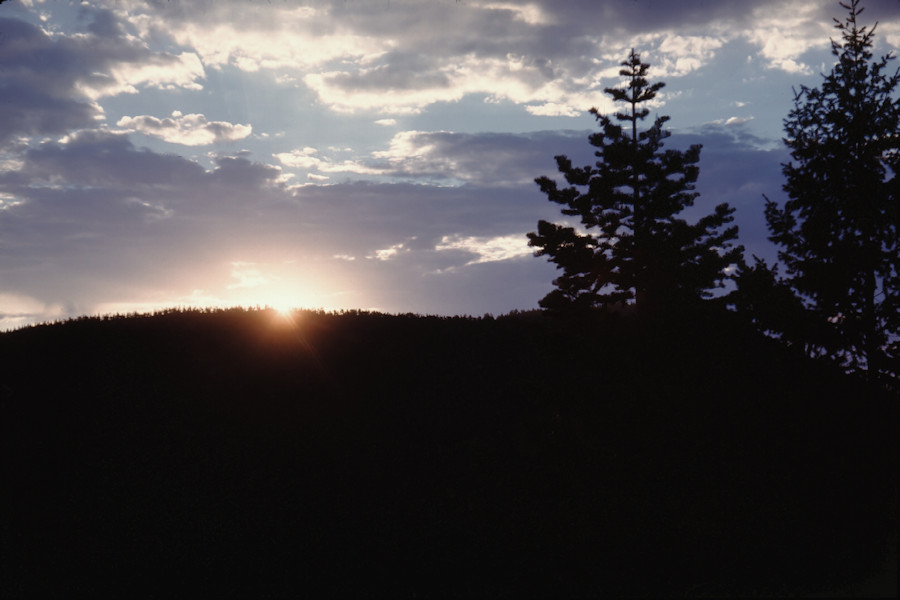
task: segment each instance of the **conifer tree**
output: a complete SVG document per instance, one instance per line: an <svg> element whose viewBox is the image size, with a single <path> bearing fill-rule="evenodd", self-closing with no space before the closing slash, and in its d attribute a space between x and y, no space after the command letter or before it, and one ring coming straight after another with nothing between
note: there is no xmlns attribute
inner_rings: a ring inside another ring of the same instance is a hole
<svg viewBox="0 0 900 600"><path fill-rule="evenodd" d="M633 49L619 72L628 85L603 90L625 109L610 117L591 109L601 128L588 138L598 159L594 166L576 167L564 154L554 158L569 187L560 188L555 181L543 175L535 180L550 201L563 205L562 214L579 218L584 230L540 220L537 232L528 234L530 245L536 248L535 256L546 256L564 272L552 283L557 287L539 302L546 309L593 309L619 302L633 302L640 308L655 309L684 301L711 297L711 290L724 284L727 267L740 261L742 247L732 247L731 241L737 237L737 226L719 229L732 221L734 209L725 204L718 205L714 212L691 224L676 215L693 204L698 194L693 191L699 172L700 144L683 151L662 148L670 132L663 128L669 117L658 116L651 127L640 131L639 124L651 113L646 104L654 99L664 83L648 83L646 76L649 66L643 62Z"/></svg>
<svg viewBox="0 0 900 600"><path fill-rule="evenodd" d="M793 160L783 165L788 199L782 208L767 198L765 212L771 240L780 246L779 257L786 267L788 282L813 314L830 343L818 349L841 360L850 368L867 370L870 375L896 379L899 372L897 341L900 335L900 203L897 174L900 169L900 104L895 92L900 81L900 69L890 75L887 70L892 54L873 61L872 49L874 30L857 24L857 18L863 11L858 0L839 4L850 12L845 21L834 20L842 41L832 41L832 52L837 61L818 89L802 86L794 98L794 106L785 120L786 144Z"/></svg>

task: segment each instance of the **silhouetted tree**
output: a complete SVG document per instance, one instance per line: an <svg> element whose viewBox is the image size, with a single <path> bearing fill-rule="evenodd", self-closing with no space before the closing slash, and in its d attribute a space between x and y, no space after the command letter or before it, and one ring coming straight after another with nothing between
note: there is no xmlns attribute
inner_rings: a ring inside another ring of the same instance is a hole
<svg viewBox="0 0 900 600"><path fill-rule="evenodd" d="M683 151L661 149L670 132L662 128L670 117L658 116L650 128L640 132L637 124L650 114L646 104L655 98L664 83L649 84L645 77L649 67L633 49L620 72L628 85L603 90L626 109L613 115L616 121L591 109L602 130L588 137L595 148L596 166L575 167L565 155L554 157L570 187L559 188L556 182L544 176L535 180L550 200L563 205L562 214L580 218L585 231L540 220L537 232L528 234L530 246L536 247L536 256L547 255L564 273L554 281L556 288L539 302L547 309L597 308L619 302L635 302L639 308L663 306L678 301L705 298L726 279L726 268L740 260L742 247L730 247L738 232L735 225L720 232L719 228L732 221L734 209L723 203L693 225L676 216L685 208L691 206L698 195L693 189L699 173L700 144Z"/></svg>
<svg viewBox="0 0 900 600"><path fill-rule="evenodd" d="M793 291L788 283L778 276L778 265L769 266L766 261L754 255L754 264L750 265L743 262L738 268L734 278L737 288L727 296L727 301L737 313L747 318L756 329L768 335L777 337L791 346L801 348L808 354L815 354L818 349L828 345L833 341L827 338L829 333L817 327L812 315L806 310L802 301Z"/></svg>
<svg viewBox="0 0 900 600"><path fill-rule="evenodd" d="M789 285L798 293L823 330L829 331L834 343L822 349L852 368L866 369L871 376L898 374L896 343L900 330L900 202L896 174L900 168L900 100L895 96L900 70L885 74L892 54L873 61L871 50L874 30L857 24L857 18L863 11L858 0L840 4L850 12L845 21L834 20L842 39L832 42L832 52L838 60L819 88L801 87L794 97L794 106L784 122L786 142L793 160L782 166L789 198L782 208L766 197L765 213L771 240L781 246L779 257L786 267Z"/></svg>

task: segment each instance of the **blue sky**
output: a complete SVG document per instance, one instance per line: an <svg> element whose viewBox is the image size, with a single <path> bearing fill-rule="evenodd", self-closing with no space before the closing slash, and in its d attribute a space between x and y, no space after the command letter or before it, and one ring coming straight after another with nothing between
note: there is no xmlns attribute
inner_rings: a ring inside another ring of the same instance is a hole
<svg viewBox="0 0 900 600"><path fill-rule="evenodd" d="M586 136L596 127L588 109L613 110L602 89L618 83L618 66L633 46L651 66L650 79L667 83L653 111L670 116L671 147L702 143L698 202L688 215L705 214L721 201L733 204L746 252L773 259L777 250L766 240L762 194L781 199L782 120L791 107L792 87L817 85L832 63L829 39L837 34L830 19L846 15L836 1L546 0L515 2L476 0L103 0L6 0L0 11L0 329L83 314L142 311L171 306L284 305L317 308L476 315L533 308L552 286L555 269L543 259L533 257L525 236L540 219L563 220L532 179L556 173L553 155L566 154L582 165L593 158ZM876 55L900 47L900 0L868 0L861 22L878 22Z"/></svg>

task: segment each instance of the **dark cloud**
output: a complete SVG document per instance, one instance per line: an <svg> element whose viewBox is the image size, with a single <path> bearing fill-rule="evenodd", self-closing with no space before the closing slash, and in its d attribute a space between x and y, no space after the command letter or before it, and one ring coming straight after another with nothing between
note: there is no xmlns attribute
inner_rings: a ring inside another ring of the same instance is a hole
<svg viewBox="0 0 900 600"><path fill-rule="evenodd" d="M485 45L508 36L524 24L558 34L547 38L549 48L555 39L560 47L579 34L599 35L615 30L637 32L650 32L661 29L681 29L726 21L739 21L749 18L755 10L777 4L777 0L680 0L676 2L661 0L542 0L527 3L483 1L459 3L432 2L423 13L419 2L394 0L390 3L368 2L329 2L317 4L328 6L332 15L357 29L375 32L382 35L400 32L419 32L423 35L443 29L449 34L457 32L446 25L467 25L484 35L479 36ZM468 36L456 36L460 43L477 44ZM531 6L540 10L535 13L535 22L529 22ZM568 30L568 37L561 34Z"/></svg>
<svg viewBox="0 0 900 600"><path fill-rule="evenodd" d="M215 160L217 167L210 176L213 184L226 186L242 190L256 190L272 184L281 173L281 169L260 163L251 161L243 157L220 157Z"/></svg>
<svg viewBox="0 0 900 600"><path fill-rule="evenodd" d="M384 167L386 174L396 177L426 180L454 180L478 186L490 187L529 184L542 172L555 167L553 155L566 154L577 160L589 160L593 152L585 149L588 132L550 131L520 134L487 132L482 133L426 132L404 132L395 137L390 150L379 155L389 160Z"/></svg>
<svg viewBox="0 0 900 600"><path fill-rule="evenodd" d="M72 93L79 75L70 71L71 59L60 45L36 27L19 20L0 18L0 91L0 107L3 117L0 121L0 145L18 135L42 135L63 133L73 128L88 126L101 114L97 106L72 98Z"/></svg>
<svg viewBox="0 0 900 600"><path fill-rule="evenodd" d="M104 10L98 10L85 5L81 5L80 10L81 18L90 22L87 28L90 33L102 38L117 38L125 33L124 29L119 21L112 12Z"/></svg>
<svg viewBox="0 0 900 600"><path fill-rule="evenodd" d="M900 19L900 3L896 0L863 0L859 5L864 10L858 21L861 26L879 21L895 20ZM824 3L820 10L822 15L834 17L842 21L848 12L840 6L837 1L832 3Z"/></svg>
<svg viewBox="0 0 900 600"><path fill-rule="evenodd" d="M350 73L335 73L326 77L329 84L339 88L360 91L383 90L405 90L443 88L448 87L451 83L447 75L434 71L434 65L429 63L424 56L393 52L379 58L377 65L364 70Z"/></svg>
<svg viewBox="0 0 900 600"><path fill-rule="evenodd" d="M561 3L550 0L539 0L538 4L548 13L561 19L568 25L577 27L582 32L598 22L604 22L612 28L634 32L650 32L662 29L681 29L699 27L709 23L720 23L724 21L741 21L752 15L753 11L769 4L776 4L775 0L762 1L732 0L681 0L674 2L663 0L603 0L599 2L588 0L577 0Z"/></svg>
<svg viewBox="0 0 900 600"><path fill-rule="evenodd" d="M0 146L16 136L61 134L76 128L94 126L103 116L102 109L90 99L105 93L117 93L129 84L127 73L117 72L149 66L164 70L170 68L177 74L183 65L179 56L150 52L140 41L126 35L121 24L111 11L85 9L84 16L90 19L87 35L57 35L52 37L36 26L18 19L0 18L0 107L3 117L0 121ZM182 81L186 75L176 74Z"/></svg>
<svg viewBox="0 0 900 600"><path fill-rule="evenodd" d="M85 130L70 135L65 143L45 142L25 153L23 167L15 176L32 184L56 184L72 186L117 187L128 189L143 186L177 186L197 179L204 171L199 165L174 155L166 155L136 148L126 135L101 131Z"/></svg>

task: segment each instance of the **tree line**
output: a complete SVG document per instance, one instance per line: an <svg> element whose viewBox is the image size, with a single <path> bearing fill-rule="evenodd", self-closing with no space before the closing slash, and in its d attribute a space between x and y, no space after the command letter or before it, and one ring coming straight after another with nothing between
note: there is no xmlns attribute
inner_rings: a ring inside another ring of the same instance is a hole
<svg viewBox="0 0 900 600"><path fill-rule="evenodd" d="M622 64L623 85L603 90L623 109L610 116L591 108L601 130L588 137L598 161L579 168L565 154L555 157L567 187L544 175L534 180L549 200L562 205L561 214L581 220L579 228L542 220L528 238L536 256L546 256L563 272L539 304L544 310L566 314L629 309L639 313L674 315L688 306L717 305L736 311L760 330L816 357L825 357L892 388L900 389L900 203L897 174L900 170L900 69L888 72L893 53L874 59L872 51L875 28L859 24L860 0L839 3L848 13L844 20L833 19L841 40L831 42L836 62L819 87L802 87L794 92L793 108L784 120L785 142L792 160L782 165L788 199L782 206L764 196L769 239L777 245L780 264L770 265L756 256L748 263L737 240L738 228L732 224L735 209L724 203L692 224L678 215L695 202L701 145L692 145L686 150L665 149L667 116L659 116L645 130L638 126L650 115L647 107L665 83L647 81L648 66L634 49ZM726 294L714 294L731 280L734 289Z"/></svg>

